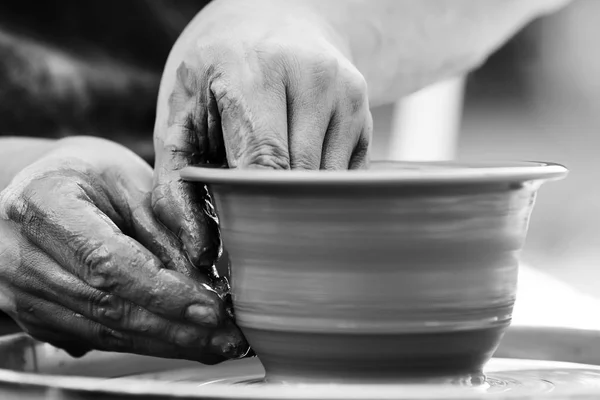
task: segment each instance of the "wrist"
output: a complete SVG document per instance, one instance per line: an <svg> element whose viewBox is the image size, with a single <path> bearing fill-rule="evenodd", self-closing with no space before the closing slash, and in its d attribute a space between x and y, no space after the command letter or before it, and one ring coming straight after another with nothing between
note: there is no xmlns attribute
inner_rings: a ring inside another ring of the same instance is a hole
<svg viewBox="0 0 600 400"><path fill-rule="evenodd" d="M214 0L198 14L200 21L191 23L205 32L209 29L224 30L226 26L233 29L244 29L248 31L247 37L256 34L266 37L273 34L294 32L310 37L317 36L325 40L344 56L352 62L352 55L349 34L342 24L338 23L336 15L339 10L339 3L318 0L255 0L251 2L244 0Z"/></svg>

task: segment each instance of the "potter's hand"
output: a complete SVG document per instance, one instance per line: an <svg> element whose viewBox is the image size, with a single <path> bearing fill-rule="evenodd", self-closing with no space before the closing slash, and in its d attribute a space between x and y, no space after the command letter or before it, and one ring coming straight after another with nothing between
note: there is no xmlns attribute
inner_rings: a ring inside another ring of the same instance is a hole
<svg viewBox="0 0 600 400"><path fill-rule="evenodd" d="M153 204L159 219L173 232L180 236L191 259L198 266L211 266L214 259L218 243L206 227L205 199L195 186L181 182L179 170L191 164L213 163L242 168L253 167L280 169L344 169L365 167L372 126L365 80L324 27L319 25L318 18L305 16L299 11L295 20L281 20L276 9L265 12L264 8L241 13L239 8L244 2L213 2L195 18L175 45L163 75L158 105L158 116L155 130L156 170Z"/></svg>
<svg viewBox="0 0 600 400"><path fill-rule="evenodd" d="M0 194L0 307L15 319L22 328L33 336L69 351L73 355L82 355L91 349L134 353L171 358L182 358L214 363L240 355L247 347L241 334L228 318L222 299L211 287L211 280L190 265L178 240L153 217L149 195L152 177L151 169L139 158L121 146L103 140L88 138L60 140L53 151L22 170Z"/></svg>

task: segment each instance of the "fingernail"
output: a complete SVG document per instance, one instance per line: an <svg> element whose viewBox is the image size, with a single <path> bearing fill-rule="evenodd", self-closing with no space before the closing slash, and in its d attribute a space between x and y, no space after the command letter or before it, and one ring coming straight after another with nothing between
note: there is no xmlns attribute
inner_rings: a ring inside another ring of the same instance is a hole
<svg viewBox="0 0 600 400"><path fill-rule="evenodd" d="M195 242L186 231L182 229L179 234L180 239L183 244L186 251L192 263L196 264L196 258L198 257L197 246Z"/></svg>
<svg viewBox="0 0 600 400"><path fill-rule="evenodd" d="M185 231L181 231L180 238L191 262L198 268L211 268L217 260L219 250L218 246L199 246Z"/></svg>
<svg viewBox="0 0 600 400"><path fill-rule="evenodd" d="M208 326L215 327L219 325L219 319L215 310L211 307L200 305L192 305L187 308L185 315L185 318L189 321L196 324Z"/></svg>
<svg viewBox="0 0 600 400"><path fill-rule="evenodd" d="M249 350L249 345L244 341L238 337L227 335L220 335L214 337L211 341L212 347L219 350L220 354L230 359L241 358L247 354Z"/></svg>

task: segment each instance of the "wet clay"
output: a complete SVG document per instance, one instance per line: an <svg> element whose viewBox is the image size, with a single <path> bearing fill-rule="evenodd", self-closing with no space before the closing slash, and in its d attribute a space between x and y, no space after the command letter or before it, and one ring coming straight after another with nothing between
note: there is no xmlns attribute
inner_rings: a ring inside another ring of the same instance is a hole
<svg viewBox="0 0 600 400"><path fill-rule="evenodd" d="M563 395L568 398L584 390L588 393L595 391L600 392L600 368L592 365L510 359L492 359L486 368L484 380L472 379L440 379L428 381L425 387L421 382L400 382L391 386L395 391L397 399L408 399L417 398L431 400L450 398L457 398L461 393L464 399L474 399L497 398L498 395L521 400L525 398L543 399L550 395ZM240 392L250 386L260 388L281 386L264 381L264 371L258 363L250 361L245 363L231 363L220 371L219 377L215 378L216 374L206 378L195 369L186 369L154 376L152 378L173 382L186 382L195 383L202 388L238 388ZM360 386L343 384L335 387L342 393L350 393ZM377 399L383 385L369 385L373 399ZM288 389L311 387L306 385L285 384ZM438 396L433 393L443 393L445 390L458 396ZM324 386L316 384L312 387L316 390ZM367 388L363 384L360 389ZM386 385L389 391L390 385Z"/></svg>
<svg viewBox="0 0 600 400"><path fill-rule="evenodd" d="M328 382L396 382L404 377L429 377L480 373L498 345L511 317L516 291L519 251L523 246L538 188L543 181L544 168L540 166L540 176L532 172L524 179L496 174L495 179L430 181L402 180L401 168L396 182L391 179L378 185L364 181L322 184L314 184L304 175L302 182L295 182L292 173L288 183L281 179L269 181L268 174L250 184L252 171L248 171L248 182L208 179L221 223L222 238L230 256L232 291L236 320L264 365L267 381Z"/></svg>

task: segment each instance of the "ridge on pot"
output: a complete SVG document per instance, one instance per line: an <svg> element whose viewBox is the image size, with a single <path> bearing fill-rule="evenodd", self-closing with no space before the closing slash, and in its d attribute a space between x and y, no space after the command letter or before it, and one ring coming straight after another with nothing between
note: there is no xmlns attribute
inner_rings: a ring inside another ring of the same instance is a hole
<svg viewBox="0 0 600 400"><path fill-rule="evenodd" d="M319 381L396 382L403 379L448 376L478 376L497 347L511 319L517 286L518 254L525 241L529 220L539 187L545 181L565 177L567 169L552 163L507 163L487 164L378 162L367 171L290 171L234 170L192 167L181 171L184 179L208 184L220 219L222 239L231 259L231 283L236 320L265 367L267 381Z"/></svg>

